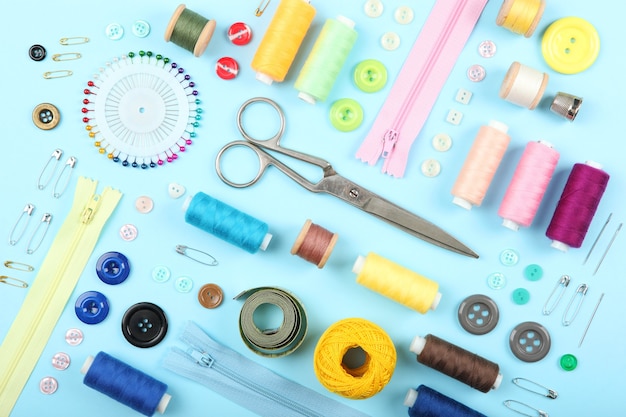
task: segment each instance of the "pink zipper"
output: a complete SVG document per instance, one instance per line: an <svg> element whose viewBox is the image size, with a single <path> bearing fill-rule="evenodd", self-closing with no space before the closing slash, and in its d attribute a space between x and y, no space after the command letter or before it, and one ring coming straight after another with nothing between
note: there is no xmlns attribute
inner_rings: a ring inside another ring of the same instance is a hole
<svg viewBox="0 0 626 417"><path fill-rule="evenodd" d="M395 177L402 177L406 168L410 148L425 123L436 100L456 61L479 18L488 0L438 0L434 6L399 74L371 129L356 153L356 157L373 166L381 158L385 159L382 171Z"/></svg>

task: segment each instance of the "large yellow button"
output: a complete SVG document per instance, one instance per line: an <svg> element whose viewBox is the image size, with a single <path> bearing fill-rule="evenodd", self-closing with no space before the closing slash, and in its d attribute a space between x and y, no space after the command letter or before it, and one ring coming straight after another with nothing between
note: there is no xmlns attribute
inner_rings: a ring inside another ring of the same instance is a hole
<svg viewBox="0 0 626 417"><path fill-rule="evenodd" d="M553 22L545 31L542 41L542 54L547 64L554 70L560 73L567 74L575 74L583 71L592 65L595 61L598 55L600 48L600 41L599 36L594 26L584 19L577 17L566 17Z"/></svg>

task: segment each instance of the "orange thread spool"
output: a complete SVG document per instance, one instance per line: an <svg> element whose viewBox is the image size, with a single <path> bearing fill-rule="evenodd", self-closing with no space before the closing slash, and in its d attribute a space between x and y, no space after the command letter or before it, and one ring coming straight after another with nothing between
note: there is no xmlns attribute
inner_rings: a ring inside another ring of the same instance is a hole
<svg viewBox="0 0 626 417"><path fill-rule="evenodd" d="M316 264L319 269L323 268L333 250L338 238L338 235L327 230L320 226L315 224L309 219L307 219L295 241L291 251L291 255L297 255L311 263Z"/></svg>

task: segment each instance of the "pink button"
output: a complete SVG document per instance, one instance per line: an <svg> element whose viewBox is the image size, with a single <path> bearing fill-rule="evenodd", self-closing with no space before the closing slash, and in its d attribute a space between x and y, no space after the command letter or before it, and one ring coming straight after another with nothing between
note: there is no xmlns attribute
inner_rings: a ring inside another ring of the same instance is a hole
<svg viewBox="0 0 626 417"><path fill-rule="evenodd" d="M478 82L483 80L485 78L486 74L485 68L480 65L473 65L467 70L467 75L470 80L474 82Z"/></svg>
<svg viewBox="0 0 626 417"><path fill-rule="evenodd" d="M216 65L216 72L219 77L223 79L228 80L235 78L237 75L239 70L239 66L237 62L233 58L229 57L224 57L219 59Z"/></svg>
<svg viewBox="0 0 626 417"><path fill-rule="evenodd" d="M236 22L229 27L228 33L228 37L231 42L235 45L241 46L248 44L251 40L252 36L252 32L249 26L242 22Z"/></svg>
<svg viewBox="0 0 626 417"><path fill-rule="evenodd" d="M135 239L138 235L138 231L136 227L134 225L130 224L124 224L120 229L120 235L124 241L131 241Z"/></svg>
<svg viewBox="0 0 626 417"><path fill-rule="evenodd" d="M65 337L66 342L70 345L72 346L76 346L82 343L82 342L84 338L82 331L79 329L74 328L67 330Z"/></svg>
<svg viewBox="0 0 626 417"><path fill-rule="evenodd" d="M58 383L56 379L48 376L41 379L39 386L41 393L48 395L52 394L57 391L58 387Z"/></svg>
<svg viewBox="0 0 626 417"><path fill-rule="evenodd" d="M59 352L54 355L52 359L52 364L55 369L60 370L64 370L68 368L70 364L70 358L68 354L61 352Z"/></svg>
<svg viewBox="0 0 626 417"><path fill-rule="evenodd" d="M135 205L136 209L141 213L148 213L152 210L154 206L154 202L153 201L150 197L145 196L141 196L136 199Z"/></svg>
<svg viewBox="0 0 626 417"><path fill-rule="evenodd" d="M494 42L490 40L485 40L479 44L478 50L480 55L485 58L490 58L494 56L496 52L496 46Z"/></svg>

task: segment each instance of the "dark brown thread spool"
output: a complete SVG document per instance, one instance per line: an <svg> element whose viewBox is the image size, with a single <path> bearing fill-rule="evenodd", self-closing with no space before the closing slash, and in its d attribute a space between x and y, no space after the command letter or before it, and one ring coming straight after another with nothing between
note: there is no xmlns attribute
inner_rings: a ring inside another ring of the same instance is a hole
<svg viewBox="0 0 626 417"><path fill-rule="evenodd" d="M411 344L410 350L417 354L417 361L429 367L439 371L484 393L492 389L497 389L502 381L502 376L499 372L499 365L437 337L429 334L424 338L417 336Z"/></svg>
<svg viewBox="0 0 626 417"><path fill-rule="evenodd" d="M307 219L291 249L291 254L296 255L314 264L319 268L323 268L329 257L338 239L338 235L331 232L318 225L312 223L311 219Z"/></svg>

